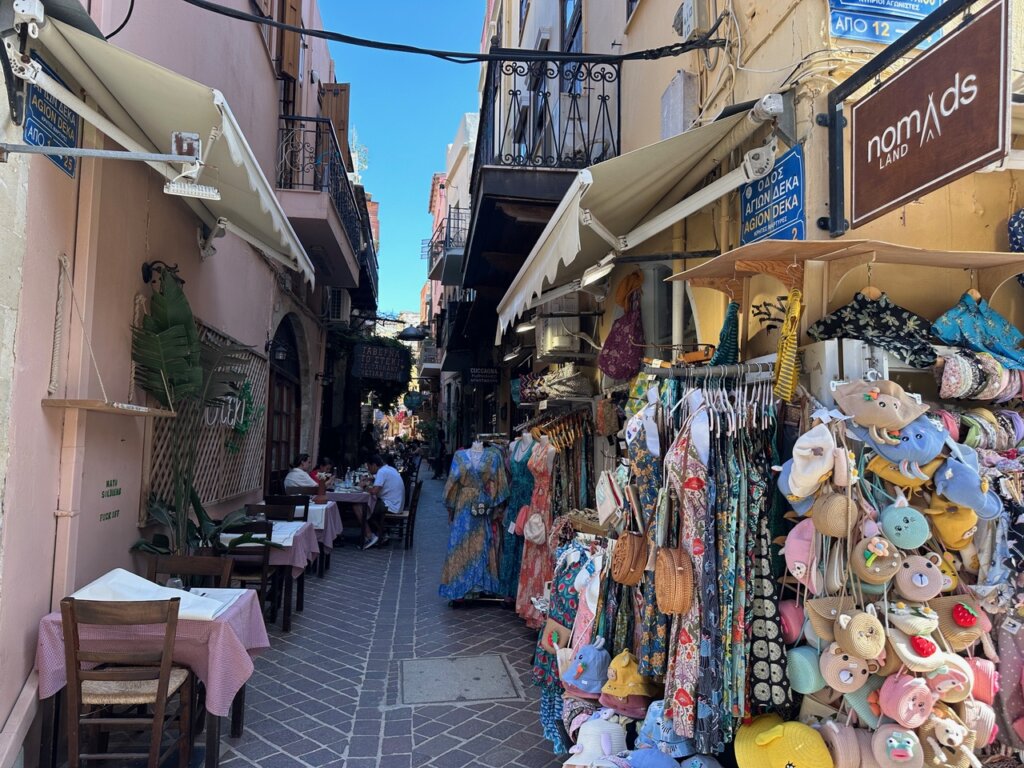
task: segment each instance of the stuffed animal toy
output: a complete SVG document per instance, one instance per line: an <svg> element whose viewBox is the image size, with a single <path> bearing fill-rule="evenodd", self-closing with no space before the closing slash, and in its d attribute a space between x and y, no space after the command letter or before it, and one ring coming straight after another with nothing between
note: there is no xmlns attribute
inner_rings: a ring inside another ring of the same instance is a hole
<svg viewBox="0 0 1024 768"><path fill-rule="evenodd" d="M965 725L950 718L933 715L929 720L930 732L926 740L933 753L932 764L937 765L948 765L950 761L949 751L958 756L958 762L965 758L973 768L982 768L982 764L968 744L968 738L971 733Z"/></svg>
<svg viewBox="0 0 1024 768"><path fill-rule="evenodd" d="M900 444L899 432L928 410L928 406L921 404L907 394L898 384L887 380L872 382L860 380L847 383L837 388L835 395L836 402L843 413L852 417L855 423L867 429L869 437L877 444L886 444L894 446Z"/></svg>

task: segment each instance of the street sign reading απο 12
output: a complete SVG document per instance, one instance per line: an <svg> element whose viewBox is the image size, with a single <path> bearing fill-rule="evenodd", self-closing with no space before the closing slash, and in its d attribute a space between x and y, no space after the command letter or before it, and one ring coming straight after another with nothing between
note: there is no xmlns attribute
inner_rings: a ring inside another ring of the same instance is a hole
<svg viewBox="0 0 1024 768"><path fill-rule="evenodd" d="M23 137L26 144L37 146L72 148L78 146L79 128L79 115L48 93L30 83L26 92L26 109L23 130ZM69 156L47 155L48 159L70 177L74 178L77 167L77 159ZM62 80L33 51L32 56L47 74L63 84Z"/></svg>
<svg viewBox="0 0 1024 768"><path fill-rule="evenodd" d="M863 12L897 18L919 20L923 19L943 4L944 0L830 0L830 6L832 10Z"/></svg>
<svg viewBox="0 0 1024 768"><path fill-rule="evenodd" d="M833 37L849 39L886 45L893 43L914 26L917 21L887 17L868 13L832 9L830 16L830 30ZM938 30L917 44L917 48L926 49L942 38L942 31Z"/></svg>
<svg viewBox="0 0 1024 768"><path fill-rule="evenodd" d="M801 144L797 145L778 158L771 172L762 178L742 186L740 190L741 218L741 245L769 238L788 240L805 240L804 185L804 162Z"/></svg>

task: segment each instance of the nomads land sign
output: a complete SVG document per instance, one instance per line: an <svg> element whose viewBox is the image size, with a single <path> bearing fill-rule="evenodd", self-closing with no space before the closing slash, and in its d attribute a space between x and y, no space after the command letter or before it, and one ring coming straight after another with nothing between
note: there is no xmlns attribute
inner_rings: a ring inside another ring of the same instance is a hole
<svg viewBox="0 0 1024 768"><path fill-rule="evenodd" d="M852 227L856 227L1007 155L1008 107L1007 13L1005 0L998 0L977 13L966 25L944 38L860 101L852 108Z"/></svg>

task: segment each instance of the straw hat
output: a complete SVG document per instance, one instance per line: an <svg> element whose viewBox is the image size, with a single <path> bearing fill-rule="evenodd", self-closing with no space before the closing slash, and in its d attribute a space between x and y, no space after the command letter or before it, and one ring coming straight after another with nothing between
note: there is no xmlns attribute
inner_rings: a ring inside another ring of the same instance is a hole
<svg viewBox="0 0 1024 768"><path fill-rule="evenodd" d="M843 413L852 417L854 422L862 426L872 428L872 438L879 442L895 443L891 438L887 440L879 439L879 430L901 430L929 409L927 405L922 405L906 394L902 387L894 382L887 380L869 382L862 379L839 386L835 393L835 401Z"/></svg>
<svg viewBox="0 0 1024 768"><path fill-rule="evenodd" d="M851 568L858 578L867 583L879 585L888 583L897 573L902 561L902 553L885 537L879 535L861 539L853 549L850 562Z"/></svg>
<svg viewBox="0 0 1024 768"><path fill-rule="evenodd" d="M837 722L833 720L822 722L818 730L829 750L836 768L860 768L859 745L855 731L851 726Z"/></svg>
<svg viewBox="0 0 1024 768"><path fill-rule="evenodd" d="M915 672L931 672L941 666L943 657L935 641L928 635L919 635L909 636L894 626L890 626L888 632L890 642L897 655L907 668Z"/></svg>
<svg viewBox="0 0 1024 768"><path fill-rule="evenodd" d="M877 729L872 737L872 754L880 768L923 768L924 762L924 754L921 743L917 736L913 731L899 725L890 724L881 726Z"/></svg>
<svg viewBox="0 0 1024 768"><path fill-rule="evenodd" d="M839 614L833 628L836 641L840 647L865 660L877 659L884 651L885 638L884 629L876 614L875 607L869 604L865 610L845 611Z"/></svg>
<svg viewBox="0 0 1024 768"><path fill-rule="evenodd" d="M910 636L921 635L929 635L938 629L938 614L927 605L897 601L888 603L887 621L893 626Z"/></svg>
<svg viewBox="0 0 1024 768"><path fill-rule="evenodd" d="M814 729L802 723L792 721L784 722L777 714L767 714L756 718L749 723L741 725L737 731L735 741L735 755L738 768L834 768L832 757L820 734Z"/></svg>
<svg viewBox="0 0 1024 768"><path fill-rule="evenodd" d="M905 557L900 568L895 577L895 586L900 595L908 600L921 602L933 599L940 594L943 584L943 576L938 564L939 558L933 552L931 556L911 555Z"/></svg>
<svg viewBox="0 0 1024 768"><path fill-rule="evenodd" d="M977 602L964 595L947 595L931 600L930 605L939 616L939 630L954 651L962 651L972 647L984 633L990 631L992 627L990 620Z"/></svg>
<svg viewBox="0 0 1024 768"><path fill-rule="evenodd" d="M857 506L853 500L844 494L834 493L827 493L817 497L811 509L810 513L815 527L819 533L835 538L847 538L854 527L859 514Z"/></svg>

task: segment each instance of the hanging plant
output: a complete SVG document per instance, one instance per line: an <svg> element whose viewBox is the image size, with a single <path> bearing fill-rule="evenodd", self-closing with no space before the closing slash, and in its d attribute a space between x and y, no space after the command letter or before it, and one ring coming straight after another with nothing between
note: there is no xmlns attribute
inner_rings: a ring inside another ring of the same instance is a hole
<svg viewBox="0 0 1024 768"><path fill-rule="evenodd" d="M261 419L265 410L265 405L256 405L253 395L251 382L247 379L240 386L235 394L241 411L241 418L235 421L231 430L225 441L225 447L230 454L234 455L240 452L247 434Z"/></svg>

